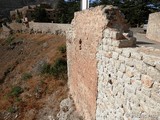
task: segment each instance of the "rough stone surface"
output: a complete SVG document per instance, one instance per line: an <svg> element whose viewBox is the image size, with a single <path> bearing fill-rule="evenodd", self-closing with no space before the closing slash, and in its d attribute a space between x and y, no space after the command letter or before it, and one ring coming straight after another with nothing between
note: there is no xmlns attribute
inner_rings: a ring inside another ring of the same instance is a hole
<svg viewBox="0 0 160 120"><path fill-rule="evenodd" d="M149 15L149 19L147 27L147 32L146 36L150 39L160 42L160 21L159 23L160 19L160 12L155 12L157 13L153 13Z"/></svg>
<svg viewBox="0 0 160 120"><path fill-rule="evenodd" d="M150 88L151 86L152 88L153 82L153 81L151 77L146 75L142 75L141 80L142 82L145 86Z"/></svg>
<svg viewBox="0 0 160 120"><path fill-rule="evenodd" d="M43 23L33 22L29 22L29 27L30 31L33 31L35 33L40 33L38 32L45 33L55 34L62 35L66 35L67 30L70 29L71 25L69 24L64 24L50 23Z"/></svg>
<svg viewBox="0 0 160 120"><path fill-rule="evenodd" d="M69 88L77 109L83 115L86 120L141 120L158 119L160 114L160 93L159 89L160 75L159 65L160 55L160 50L156 50L156 52L150 52L150 55L147 51L154 50L154 48L136 47L134 49L135 43L135 39L132 33L128 30L128 26L124 18L120 12L117 7L109 6L98 6L98 7L83 11L75 13L75 16L72 22L72 29L68 35L67 46L68 64Z"/></svg>
<svg viewBox="0 0 160 120"><path fill-rule="evenodd" d="M58 114L57 115L57 119L60 120L80 120L84 119L80 116L78 114L75 109L74 102L69 96L68 98L63 100L62 102L61 100L60 106L60 110Z"/></svg>
<svg viewBox="0 0 160 120"><path fill-rule="evenodd" d="M106 17L104 13L104 16L102 11L103 7L104 6L100 6L93 9L85 10L87 11L76 12L73 20L72 21L73 32L70 32L70 35L67 36L67 38L72 38L67 40L67 45L68 69L68 76L69 78L68 83L70 90L70 92L72 96L76 106L77 110L81 113L83 113L86 119L89 120L95 119L96 106L97 88L97 76L98 78L97 71L97 66L96 53L97 51L96 46L97 48L99 42L102 38L102 32L105 27L107 23ZM87 16L90 14L90 17Z"/></svg>

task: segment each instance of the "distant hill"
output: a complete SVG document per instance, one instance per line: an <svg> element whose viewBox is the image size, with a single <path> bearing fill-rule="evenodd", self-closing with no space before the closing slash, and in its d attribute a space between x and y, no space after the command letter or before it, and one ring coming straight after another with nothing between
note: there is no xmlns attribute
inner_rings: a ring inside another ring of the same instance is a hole
<svg viewBox="0 0 160 120"><path fill-rule="evenodd" d="M2 16L7 17L9 16L9 11L14 10L14 9L22 7L28 5L38 4L42 2L52 3L55 1L53 0L0 0L0 15L4 15Z"/></svg>

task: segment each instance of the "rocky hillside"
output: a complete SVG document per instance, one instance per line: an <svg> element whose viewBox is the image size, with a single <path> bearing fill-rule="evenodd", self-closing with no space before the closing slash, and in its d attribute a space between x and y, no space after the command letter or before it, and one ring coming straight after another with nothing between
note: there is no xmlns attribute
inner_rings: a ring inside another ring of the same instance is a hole
<svg viewBox="0 0 160 120"><path fill-rule="evenodd" d="M65 42L65 38L60 36L39 34L16 34L10 36L6 39L0 40L0 91L1 89L0 96L0 120L52 120L50 119L57 120L80 120L81 118L77 115L72 99L68 96L67 77L67 70Z"/></svg>

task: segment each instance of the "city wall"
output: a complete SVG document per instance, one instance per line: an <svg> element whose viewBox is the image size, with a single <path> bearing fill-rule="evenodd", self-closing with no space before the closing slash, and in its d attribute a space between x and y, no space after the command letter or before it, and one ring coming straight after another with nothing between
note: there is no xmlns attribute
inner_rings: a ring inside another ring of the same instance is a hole
<svg viewBox="0 0 160 120"><path fill-rule="evenodd" d="M48 33L55 34L66 35L66 31L71 28L71 25L69 24L65 24L51 23L45 23L33 22L29 22L29 27L31 32L40 33Z"/></svg>
<svg viewBox="0 0 160 120"><path fill-rule="evenodd" d="M68 83L70 91L75 103L77 109L82 115L87 120L119 120L123 119L127 120L140 119L144 120L149 119L158 119L160 112L160 55L160 50L152 48L142 47L136 47L136 40L133 35L128 26L122 14L117 7L109 6L99 6L87 10L75 13L75 16L72 22L72 29L67 34L67 48L68 70Z"/></svg>
<svg viewBox="0 0 160 120"><path fill-rule="evenodd" d="M160 42L160 12L155 12L157 13L153 13L149 15L149 18L147 28L147 34L146 35L149 39L154 40Z"/></svg>
<svg viewBox="0 0 160 120"><path fill-rule="evenodd" d="M1 34L0 33L0 38L7 38L10 34L11 32L18 33L16 32L21 33L32 33L30 34L36 33L51 34L62 35L66 36L67 31L70 29L71 29L71 24L67 24L51 23L45 23L33 22L29 22L29 27L25 27L27 26L23 23L19 23L13 22L11 23L7 23L6 25L2 25L2 30L3 30Z"/></svg>

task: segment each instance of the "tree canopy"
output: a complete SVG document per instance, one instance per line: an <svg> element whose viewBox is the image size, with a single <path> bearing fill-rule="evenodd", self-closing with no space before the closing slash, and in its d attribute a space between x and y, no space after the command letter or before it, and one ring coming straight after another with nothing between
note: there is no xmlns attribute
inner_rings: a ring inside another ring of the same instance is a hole
<svg viewBox="0 0 160 120"><path fill-rule="evenodd" d="M92 1L90 2L90 6L93 7L99 5L105 4L106 5L111 5L118 6L122 12L125 16L129 23L133 26L140 25L144 23L148 18L149 14L153 12L160 11L160 1L158 0L95 0L94 2ZM57 17L57 21L55 22L62 23L70 23L74 16L74 12L78 11L80 10L81 0L54 0L54 3L53 1L52 6L53 8L58 10L59 11ZM45 13L43 9L38 9L36 14L38 14L37 18L42 19L41 21L47 21L46 16L45 18ZM43 18L38 17L40 16L43 16Z"/></svg>
<svg viewBox="0 0 160 120"><path fill-rule="evenodd" d="M148 17L150 13L160 11L160 4L159 0L99 0L101 1L96 1L91 4L91 6L102 5L100 4L111 5L118 6L120 9L124 14L129 23L133 26L139 25L143 24L147 19L148 21Z"/></svg>
<svg viewBox="0 0 160 120"><path fill-rule="evenodd" d="M45 9L41 7L36 7L35 12L33 15L34 17L35 22L49 22Z"/></svg>
<svg viewBox="0 0 160 120"><path fill-rule="evenodd" d="M59 11L59 13L58 18L59 18L57 22L62 23L70 23L74 16L74 12L81 10L80 9L80 0L70 0L66 1L62 0L59 0L59 2L55 4L58 4L56 5L56 9L60 10Z"/></svg>

